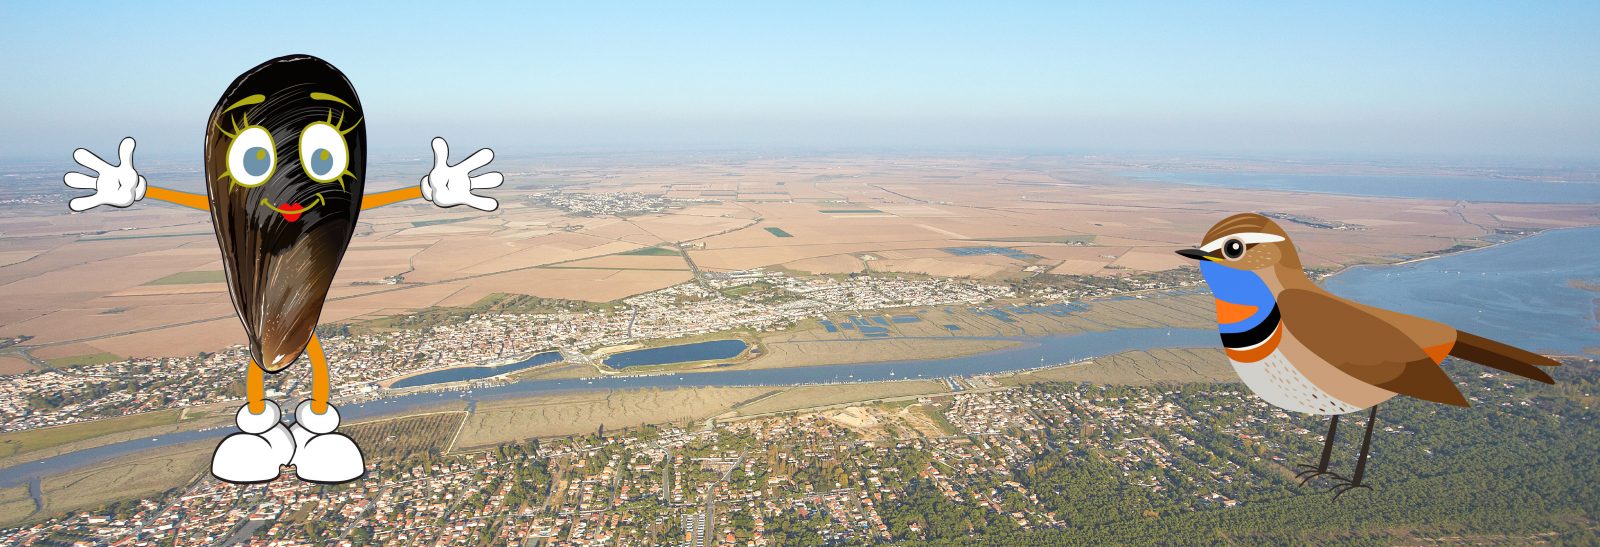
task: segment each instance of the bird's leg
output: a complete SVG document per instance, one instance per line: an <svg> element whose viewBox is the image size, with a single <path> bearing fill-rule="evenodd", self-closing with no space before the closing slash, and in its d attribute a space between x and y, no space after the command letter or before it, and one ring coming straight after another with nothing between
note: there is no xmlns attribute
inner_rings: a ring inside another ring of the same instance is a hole
<svg viewBox="0 0 1600 547"><path fill-rule="evenodd" d="M1370 490L1369 486L1362 484L1365 466L1369 455L1373 429L1376 421L1376 405L1370 411L1362 445L1355 470L1350 480L1341 482L1331 489L1335 492L1334 500L1344 493L1357 488L1366 488Z"/></svg>
<svg viewBox="0 0 1600 547"><path fill-rule="evenodd" d="M1333 447L1339 419L1339 415L1333 415L1330 419L1329 428L1325 438L1324 446L1319 464L1314 466L1307 464L1296 466L1301 470L1295 477L1301 479L1301 485L1318 476L1328 474L1328 468Z"/></svg>
<svg viewBox="0 0 1600 547"><path fill-rule="evenodd" d="M1358 457L1358 461L1351 482L1356 486L1360 486L1369 454L1373 431L1376 420L1376 405L1369 412L1369 419L1365 429L1363 443Z"/></svg>

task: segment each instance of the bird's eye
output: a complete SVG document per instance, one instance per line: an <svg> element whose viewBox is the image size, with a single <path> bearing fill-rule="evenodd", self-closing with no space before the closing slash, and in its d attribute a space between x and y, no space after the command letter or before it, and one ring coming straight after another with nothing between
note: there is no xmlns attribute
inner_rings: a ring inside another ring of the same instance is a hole
<svg viewBox="0 0 1600 547"><path fill-rule="evenodd" d="M300 154L303 170L313 180L326 183L338 180L348 165L348 149L343 136L334 126L323 122L309 124L303 131L300 138Z"/></svg>
<svg viewBox="0 0 1600 547"><path fill-rule="evenodd" d="M1230 239L1224 243L1222 248L1224 256L1228 259L1233 260L1240 258L1244 254L1245 246L1239 239Z"/></svg>
<svg viewBox="0 0 1600 547"><path fill-rule="evenodd" d="M271 134L260 126L252 126L240 131L229 146L227 157L228 174L239 186L252 187L259 186L268 180L275 169L275 147Z"/></svg>

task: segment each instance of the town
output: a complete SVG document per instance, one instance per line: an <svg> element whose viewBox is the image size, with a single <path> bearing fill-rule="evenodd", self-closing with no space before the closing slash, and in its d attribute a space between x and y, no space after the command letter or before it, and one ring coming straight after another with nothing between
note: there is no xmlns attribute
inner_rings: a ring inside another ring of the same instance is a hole
<svg viewBox="0 0 1600 547"><path fill-rule="evenodd" d="M17 545L78 542L127 545L296 544L379 545L835 545L955 539L971 533L1026 534L1032 531L1091 530L1139 514L1144 518L1236 510L1250 501L1280 498L1293 483L1289 457L1310 457L1320 443L1320 421L1286 414L1231 385L1145 387L1044 383L813 412L803 412L725 422L664 424L557 439L532 440L442 455L430 433L450 424L436 416L402 418L356 435L378 437L392 451L373 464L366 480L336 487L287 480L241 487L207 477L163 496L126 501L0 532L0 542ZM1524 423L1553 408L1529 409L1519 386L1486 373L1462 383L1476 403ZM1403 421L1380 428L1394 448L1382 454L1396 466L1439 455L1403 438L1425 431L1431 412L1419 404L1402 406ZM1591 409L1557 419L1591 420Z"/></svg>
<svg viewBox="0 0 1600 547"><path fill-rule="evenodd" d="M380 386L383 381L432 369L510 362L556 348L569 358L582 363L586 351L640 341L670 339L740 328L762 330L787 328L804 319L823 317L826 313L918 306L981 304L1019 297L1029 301L1050 301L1188 286L1191 279L1133 281L1093 288L1026 285L1021 288L966 279L870 275L835 277L786 275L778 272L754 271L729 274L708 274L703 282L690 282L623 299L619 304L540 310L536 313L496 313L467 309L448 314L400 318L395 329L353 335L348 328L323 327L323 341L336 382L332 389L339 400L371 400L393 392ZM237 400L248 351L240 344L220 352L178 358L138 359L43 370L10 376L0 391L0 432L25 430L120 416ZM282 373L268 379L271 394L295 393L310 377ZM764 290L746 291L758 283Z"/></svg>

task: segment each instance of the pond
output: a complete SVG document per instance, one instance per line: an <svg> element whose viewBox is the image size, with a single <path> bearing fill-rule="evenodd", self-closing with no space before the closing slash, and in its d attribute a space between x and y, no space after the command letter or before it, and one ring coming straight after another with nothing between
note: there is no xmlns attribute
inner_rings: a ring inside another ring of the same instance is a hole
<svg viewBox="0 0 1600 547"><path fill-rule="evenodd" d="M603 362L608 366L620 369L630 367L735 358L750 347L743 340L729 339L659 347L627 351L608 356Z"/></svg>

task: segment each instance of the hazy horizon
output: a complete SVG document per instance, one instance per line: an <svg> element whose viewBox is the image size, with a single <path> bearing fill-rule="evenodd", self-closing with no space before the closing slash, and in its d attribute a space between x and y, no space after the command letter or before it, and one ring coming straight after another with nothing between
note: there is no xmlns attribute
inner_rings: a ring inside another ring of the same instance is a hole
<svg viewBox="0 0 1600 547"><path fill-rule="evenodd" d="M5 19L24 23L0 40L9 54L1 63L13 84L3 91L0 160L68 162L77 146L111 154L122 135L139 138L141 156L198 158L205 117L228 81L261 61L284 54L310 52L345 70L362 96L373 153L427 155L427 138L441 134L462 148L489 146L510 154L570 151L722 149L755 150L1029 150L1071 154L1116 153L1352 157L1493 158L1590 163L1600 158L1600 49L1600 5L1459 3L1442 7L1377 4L1346 5L1070 6L1037 3L1003 6L811 4L781 7L732 5L567 7L461 6L400 13L379 3L353 6L278 3L268 18L243 6L4 5Z"/></svg>

